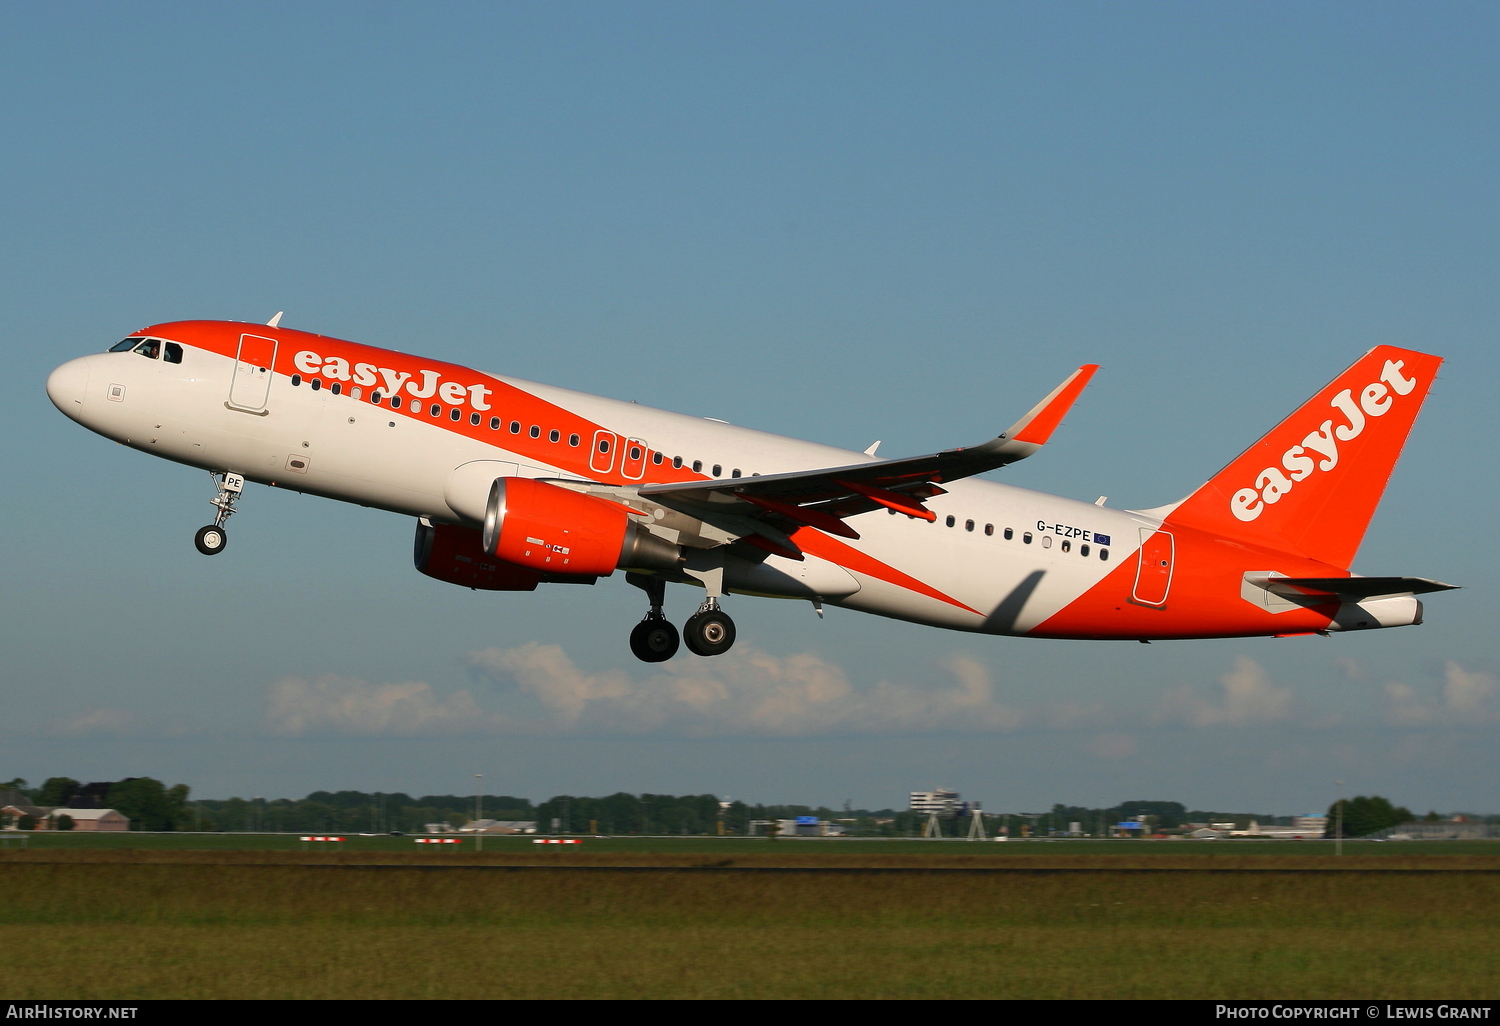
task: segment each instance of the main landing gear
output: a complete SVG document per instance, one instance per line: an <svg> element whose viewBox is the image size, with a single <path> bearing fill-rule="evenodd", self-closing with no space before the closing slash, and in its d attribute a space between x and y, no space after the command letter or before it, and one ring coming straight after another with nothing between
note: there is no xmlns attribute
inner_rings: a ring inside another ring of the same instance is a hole
<svg viewBox="0 0 1500 1026"><path fill-rule="evenodd" d="M223 551L227 544L227 533L223 525L235 511L235 503L243 492L244 480L242 475L227 472L221 475L210 471L211 479L215 482L216 495L211 503L218 511L213 524L200 528L195 534L194 543L199 552L205 555L214 555Z"/></svg>
<svg viewBox="0 0 1500 1026"><path fill-rule="evenodd" d="M690 651L700 656L718 655L728 651L734 642L736 634L733 620L720 609L717 596L708 597L697 612L685 622L681 638L676 627L666 619L663 609L666 581L653 576L627 573L628 582L647 591L651 608L647 615L632 631L630 637L631 651L643 662L664 662L678 653L680 642L685 642Z"/></svg>
<svg viewBox="0 0 1500 1026"><path fill-rule="evenodd" d="M630 633L630 647L633 654L643 662L662 662L670 659L678 652L680 640L677 628L664 617L663 609L666 581L650 575L627 573L628 582L646 591L650 604L650 609L647 615Z"/></svg>
<svg viewBox="0 0 1500 1026"><path fill-rule="evenodd" d="M684 640L689 650L700 656L714 656L728 651L735 641L736 631L732 619L719 608L717 599L711 598L706 600L698 612L688 619L684 626Z"/></svg>

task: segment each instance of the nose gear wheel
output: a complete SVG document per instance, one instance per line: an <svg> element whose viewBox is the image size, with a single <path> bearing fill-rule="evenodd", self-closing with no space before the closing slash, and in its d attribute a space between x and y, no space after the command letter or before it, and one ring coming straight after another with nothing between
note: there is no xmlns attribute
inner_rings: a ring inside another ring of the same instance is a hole
<svg viewBox="0 0 1500 1026"><path fill-rule="evenodd" d="M210 525L201 528L196 532L194 543L199 552L205 555L213 555L223 551L227 543L227 534L224 528L214 525Z"/></svg>

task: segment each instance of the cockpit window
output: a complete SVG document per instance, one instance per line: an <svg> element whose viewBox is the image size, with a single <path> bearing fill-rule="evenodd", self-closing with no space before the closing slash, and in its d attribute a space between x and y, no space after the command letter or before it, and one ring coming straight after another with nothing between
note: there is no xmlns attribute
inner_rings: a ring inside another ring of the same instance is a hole
<svg viewBox="0 0 1500 1026"><path fill-rule="evenodd" d="M144 340L136 347L135 351L142 356L153 359L159 358L160 352L160 340L149 338Z"/></svg>
<svg viewBox="0 0 1500 1026"><path fill-rule="evenodd" d="M110 347L109 352L124 352L132 350L142 341L142 337L129 337Z"/></svg>
<svg viewBox="0 0 1500 1026"><path fill-rule="evenodd" d="M166 342L164 348L164 362L176 364L182 364L183 349L179 344L171 342Z"/></svg>

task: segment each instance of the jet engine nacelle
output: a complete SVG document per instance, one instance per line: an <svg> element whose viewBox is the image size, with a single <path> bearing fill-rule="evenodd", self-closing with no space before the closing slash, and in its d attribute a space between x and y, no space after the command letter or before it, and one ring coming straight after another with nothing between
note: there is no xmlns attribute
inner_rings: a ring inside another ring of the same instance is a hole
<svg viewBox="0 0 1500 1026"><path fill-rule="evenodd" d="M547 574L607 576L617 569L652 570L676 568L683 560L678 546L652 534L631 521L624 508L618 504L528 478L502 477L492 483L486 508L482 541L482 551L514 565Z"/></svg>
<svg viewBox="0 0 1500 1026"><path fill-rule="evenodd" d="M414 563L417 570L425 575L448 583L480 590L511 591L534 591L544 576L534 571L504 562L483 551L481 533L478 529L448 524L432 524L418 520L414 545Z"/></svg>

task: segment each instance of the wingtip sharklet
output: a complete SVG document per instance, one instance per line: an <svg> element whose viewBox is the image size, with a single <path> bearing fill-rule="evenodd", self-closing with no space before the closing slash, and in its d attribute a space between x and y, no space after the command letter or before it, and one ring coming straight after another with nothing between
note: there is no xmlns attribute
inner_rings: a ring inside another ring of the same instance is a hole
<svg viewBox="0 0 1500 1026"><path fill-rule="evenodd" d="M1086 364L1076 370L1001 436L1010 440L1040 446L1045 444L1074 404L1099 368L1098 364Z"/></svg>

